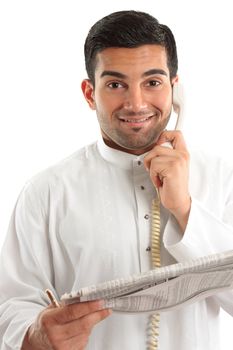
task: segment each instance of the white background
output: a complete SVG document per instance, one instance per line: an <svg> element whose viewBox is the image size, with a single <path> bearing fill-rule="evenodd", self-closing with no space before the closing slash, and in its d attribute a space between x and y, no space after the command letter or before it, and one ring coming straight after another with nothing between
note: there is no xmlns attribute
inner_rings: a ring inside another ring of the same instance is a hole
<svg viewBox="0 0 233 350"><path fill-rule="evenodd" d="M197 0L193 1L157 0L149 1L127 0L90 2L62 0L19 0L0 0L0 166L0 248L3 242L11 213L18 195L24 184L31 176L72 153L82 146L96 139L98 127L94 113L89 110L81 94L80 81L87 76L84 69L83 43L90 26L98 19L111 12L124 9L134 9L149 12L171 28L176 38L179 57L179 75L186 91L186 118L184 132L189 148L201 149L219 155L232 162L232 119L233 43L232 37L233 29L231 0L211 1ZM233 320L224 315L222 319L222 350L232 350L233 338L232 334Z"/></svg>

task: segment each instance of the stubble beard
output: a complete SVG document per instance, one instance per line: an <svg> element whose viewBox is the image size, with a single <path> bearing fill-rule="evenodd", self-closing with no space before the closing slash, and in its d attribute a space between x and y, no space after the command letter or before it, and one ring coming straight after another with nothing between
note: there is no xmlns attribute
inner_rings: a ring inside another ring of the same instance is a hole
<svg viewBox="0 0 233 350"><path fill-rule="evenodd" d="M111 141L122 148L129 149L127 150L135 151L143 149L148 149L154 145L162 132L166 127L168 123L170 118L170 113L167 118L164 119L160 122L153 128L153 127L146 133L144 133L141 127L137 128L132 128L132 132L129 134L127 134L118 129L111 129L108 124L99 118L99 123L103 134Z"/></svg>

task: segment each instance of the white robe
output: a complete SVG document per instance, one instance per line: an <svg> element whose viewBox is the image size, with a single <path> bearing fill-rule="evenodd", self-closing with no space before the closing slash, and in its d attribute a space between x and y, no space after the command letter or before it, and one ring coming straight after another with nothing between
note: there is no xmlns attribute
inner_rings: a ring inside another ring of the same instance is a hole
<svg viewBox="0 0 233 350"><path fill-rule="evenodd" d="M143 165L143 156L132 155L109 148L101 141L84 148L58 164L35 176L25 187L19 197L11 220L8 234L2 250L0 269L0 350L20 349L25 332L37 315L48 303L44 290L49 287L58 298L66 292L96 283L145 271L151 268L151 256L147 248L150 244L150 226L151 202L155 195L155 190ZM191 155L190 176L190 190L192 198L192 206L186 232L182 235L175 220L165 209L161 207L162 265L168 264L217 252L233 249L233 172L220 159L208 158L202 154ZM233 316L233 292L225 292L176 310L161 313L159 337L159 350L219 350L218 323L220 306ZM141 350L146 349L148 318L146 314L134 315L114 314L98 324L91 334L87 350Z"/></svg>

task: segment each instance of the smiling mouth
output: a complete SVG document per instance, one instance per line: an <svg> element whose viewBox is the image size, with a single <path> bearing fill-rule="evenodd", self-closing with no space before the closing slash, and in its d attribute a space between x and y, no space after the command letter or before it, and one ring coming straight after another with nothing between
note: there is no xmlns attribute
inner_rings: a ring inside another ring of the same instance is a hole
<svg viewBox="0 0 233 350"><path fill-rule="evenodd" d="M122 117L119 117L119 120L124 122L131 123L141 123L145 122L149 120L153 117L155 116L153 115L148 117L137 119L130 119Z"/></svg>

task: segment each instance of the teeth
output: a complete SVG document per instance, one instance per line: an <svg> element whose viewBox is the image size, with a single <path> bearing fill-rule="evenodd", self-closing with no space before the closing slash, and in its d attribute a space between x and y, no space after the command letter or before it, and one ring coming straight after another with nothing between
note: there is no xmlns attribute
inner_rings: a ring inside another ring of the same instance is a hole
<svg viewBox="0 0 233 350"><path fill-rule="evenodd" d="M136 123L140 123L145 121L149 119L151 117L146 117L148 118L139 119L135 120L131 119L129 120L121 118L121 120L126 121L124 122Z"/></svg>

